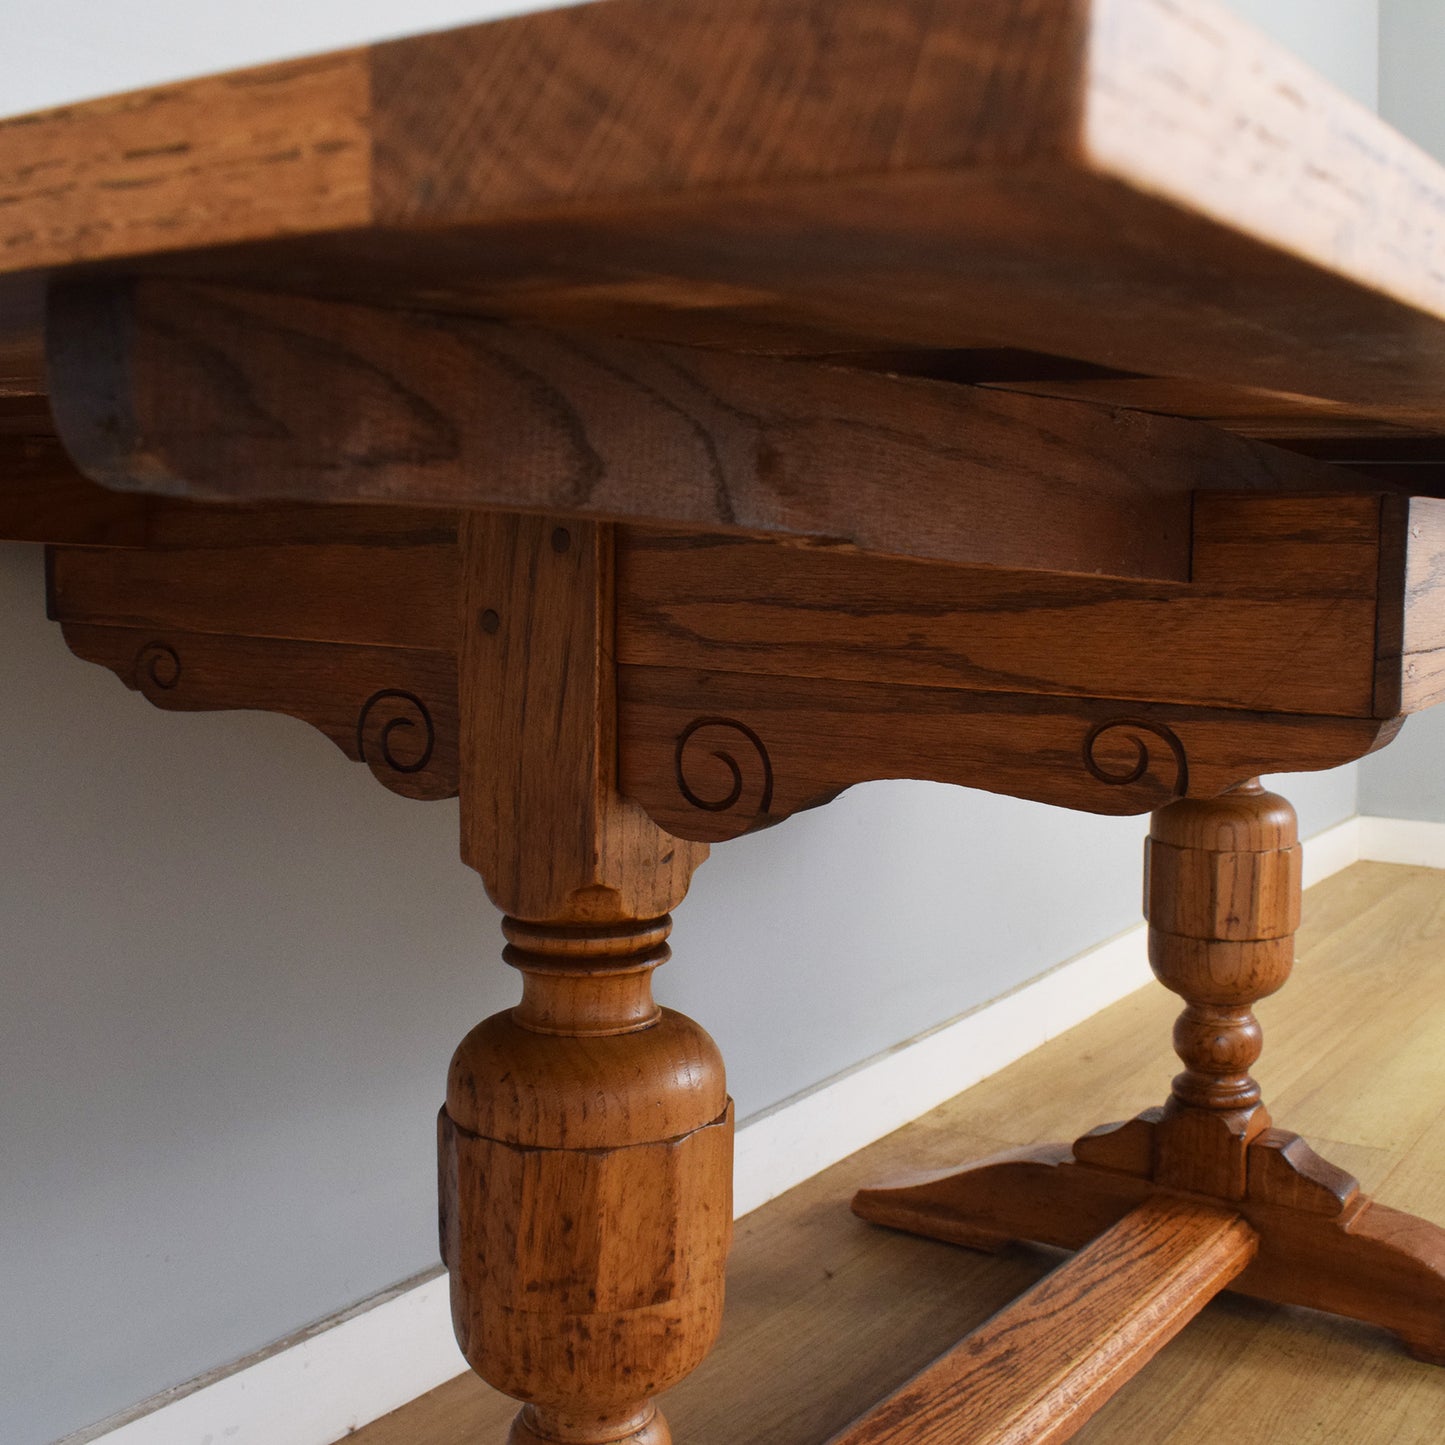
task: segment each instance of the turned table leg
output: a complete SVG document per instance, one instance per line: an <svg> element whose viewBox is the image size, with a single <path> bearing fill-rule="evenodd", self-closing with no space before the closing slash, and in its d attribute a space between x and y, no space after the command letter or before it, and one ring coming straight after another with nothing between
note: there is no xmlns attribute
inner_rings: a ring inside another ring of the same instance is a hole
<svg viewBox="0 0 1445 1445"><path fill-rule="evenodd" d="M1173 1030L1174 1049L1186 1067L1173 1081L1171 1097L1154 1128L1152 1176L1159 1185L1235 1200L1246 1197L1248 1148L1271 1124L1257 1083L1248 1072L1262 1052L1262 1034L1252 1006L1284 985L1293 967L1295 934L1300 920L1302 857L1293 808L1254 780L1217 799L1180 802L1155 812L1146 845L1145 898L1150 963L1157 979L1186 1002Z"/></svg>
<svg viewBox="0 0 1445 1445"><path fill-rule="evenodd" d="M1251 1070L1263 1042L1252 1004L1281 987L1290 973L1300 902L1300 851L1293 808L1253 780L1215 799L1178 801L1154 813L1147 849L1146 907L1151 965L1161 981L1185 1000L1173 1037L1185 1070L1176 1076L1168 1103L1124 1123L1104 1126L1069 1144L1029 1148L863 1190L855 1197L854 1211L870 1221L974 1247L995 1248L1017 1239L1079 1249L1153 1202L1167 1199L1199 1212L1229 1210L1254 1232L1258 1247L1227 1287L1269 1300L1309 1306L1383 1325L1421 1359L1445 1364L1445 1229L1368 1200L1352 1177L1321 1159L1297 1136L1273 1127Z"/></svg>
<svg viewBox="0 0 1445 1445"><path fill-rule="evenodd" d="M510 1433L515 1445L537 1441L661 1445L672 1438L651 1400L689 1373L707 1353L721 1322L724 1266L730 1233L732 1121L717 1047L696 1024L653 1003L649 975L667 956L668 918L592 927L538 925L508 918L506 959L524 974L521 1005L484 1021L466 1037L453 1059L440 1124L443 1253L452 1277L453 1317L464 1355L483 1379L528 1404Z"/></svg>
<svg viewBox="0 0 1445 1445"><path fill-rule="evenodd" d="M523 975L522 1001L477 1026L456 1050L439 1125L443 1256L451 1274L453 1318L464 1355L482 1377L525 1404L509 1436L513 1445L662 1445L672 1438L653 1398L692 1371L711 1347L720 1325L726 1254L731 1235L732 1115L718 1049L699 1025L654 1003L650 975L668 956L669 915L707 849L668 836L617 791L612 656L612 536L608 527L507 516L475 516L463 523L460 679L463 852L505 914L506 960Z"/></svg>

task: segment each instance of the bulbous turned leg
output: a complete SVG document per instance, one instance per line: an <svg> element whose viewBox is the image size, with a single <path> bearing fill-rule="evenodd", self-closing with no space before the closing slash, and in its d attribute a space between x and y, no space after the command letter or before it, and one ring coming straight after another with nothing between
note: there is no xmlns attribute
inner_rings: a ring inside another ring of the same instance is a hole
<svg viewBox="0 0 1445 1445"><path fill-rule="evenodd" d="M1289 978L1300 915L1302 855L1293 807L1254 780L1217 799L1179 801L1155 813L1146 845L1145 906L1150 964L1158 980L1186 1002L1174 1030L1174 1047L1186 1068L1173 1080L1172 1095L1155 1130L1153 1176L1159 1184L1233 1200L1245 1197L1248 1147L1271 1123L1250 1069L1261 1053L1262 1036L1252 1005L1278 990Z"/></svg>
<svg viewBox="0 0 1445 1445"><path fill-rule="evenodd" d="M1300 851L1292 807L1253 781L1215 799L1178 801L1154 813L1145 857L1150 962L1159 980L1185 1000L1173 1039L1183 1064L1167 1104L1124 1123L1102 1126L1068 1145L1022 1149L967 1166L893 1181L859 1192L853 1209L873 1222L976 1247L994 1248L1016 1239L1079 1249L1155 1194L1183 1196L1235 1208L1260 1235L1256 1259L1230 1287L1266 1299L1314 1307L1384 1325L1420 1358L1445 1364L1445 1229L1368 1201L1353 1178L1316 1155L1299 1137L1274 1128L1250 1071L1263 1042L1252 1005L1282 986L1290 974L1300 903Z"/></svg>
<svg viewBox="0 0 1445 1445"><path fill-rule="evenodd" d="M708 1352L720 1326L726 1253L730 1239L732 1118L721 1059L708 1035L689 1019L654 1004L649 975L667 956L668 917L602 926L560 926L506 919L507 961L524 973L522 1004L477 1026L456 1050L440 1121L443 1256L451 1273L454 1325L465 1357L484 1380L525 1403L508 1439L515 1445L665 1445L672 1437L652 1399L688 1374Z"/></svg>
<svg viewBox="0 0 1445 1445"><path fill-rule="evenodd" d="M439 1126L443 1256L451 1272L454 1325L465 1356L482 1378L525 1404L510 1435L515 1445L665 1445L670 1433L652 1401L701 1362L719 1330L730 1228L732 1115L718 1051L701 1027L653 1002L650 974L666 959L670 917L707 850L665 834L616 786L614 535L608 526L519 515L472 514L459 527L459 753L463 859L478 871L505 918L506 958L524 977L521 1004L478 1025L456 1051Z"/></svg>

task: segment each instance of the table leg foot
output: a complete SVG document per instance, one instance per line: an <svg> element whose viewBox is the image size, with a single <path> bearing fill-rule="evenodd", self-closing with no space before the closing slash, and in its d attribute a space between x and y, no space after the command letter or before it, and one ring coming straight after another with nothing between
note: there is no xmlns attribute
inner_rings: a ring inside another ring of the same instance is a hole
<svg viewBox="0 0 1445 1445"><path fill-rule="evenodd" d="M1075 1166L1070 1145L1057 1144L1009 1151L956 1168L904 1175L858 1191L852 1202L853 1213L875 1224L986 1251L997 1251L1014 1242L1043 1243L1077 1249L1119 1220L1148 1194L1146 1187L1129 1186Z"/></svg>
<svg viewBox="0 0 1445 1445"><path fill-rule="evenodd" d="M1229 1288L1258 1298L1345 1315L1390 1330L1419 1360L1445 1364L1445 1228L1370 1200L1351 1177L1319 1157L1298 1136L1270 1128L1248 1147L1246 1158L1248 1181L1245 1198L1229 1202L1260 1236L1256 1260ZM1125 1125L1106 1127L1069 1146L1053 1145L1002 1154L955 1169L910 1176L859 1191L853 1211L873 1223L973 1248L996 1249L1012 1240L1079 1249L1151 1197L1220 1205L1216 1197L1178 1190L1134 1169L1141 1155L1154 1157L1169 1121L1157 1109Z"/></svg>
<svg viewBox="0 0 1445 1445"><path fill-rule="evenodd" d="M964 1166L893 1180L858 1192L852 1208L867 1221L985 1250L1020 1240L1079 1250L1147 1204L1232 1211L1258 1238L1255 1256L1227 1287L1269 1301L1306 1306L1370 1322L1393 1332L1419 1360L1445 1364L1445 1229L1366 1199L1354 1178L1323 1159L1297 1136L1274 1128L1249 1069L1260 1054L1261 1033L1251 1007L1287 981L1300 905L1300 855L1293 809L1254 781L1216 799L1179 801L1155 813L1145 858L1150 961L1160 981L1185 1000L1173 1035L1183 1065L1167 1104L1121 1124L1102 1126L1074 1142L1015 1150Z"/></svg>
<svg viewBox="0 0 1445 1445"><path fill-rule="evenodd" d="M672 1435L660 1410L650 1402L633 1410L603 1418L571 1416L530 1406L525 1406L514 1420L508 1436L507 1445L672 1445Z"/></svg>

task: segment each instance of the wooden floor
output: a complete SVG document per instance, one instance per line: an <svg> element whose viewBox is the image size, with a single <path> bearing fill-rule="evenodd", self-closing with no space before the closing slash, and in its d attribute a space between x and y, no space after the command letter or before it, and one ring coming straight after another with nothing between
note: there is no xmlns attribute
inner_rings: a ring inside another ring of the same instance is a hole
<svg viewBox="0 0 1445 1445"><path fill-rule="evenodd" d="M846 1205L854 1186L903 1167L938 1165L1007 1147L1065 1137L1163 1099L1176 1064L1168 1043L1177 1000L1153 987L1129 998L911 1125L740 1221L731 1267L727 1323L717 1350L665 1403L679 1445L817 1445L1047 1271L1057 1256L1021 1248L995 1258L879 1230L853 1219ZM1362 863L1310 890L1295 977L1281 995L1260 1005L1267 1046L1257 1071L1278 1124L1297 1130L1385 1202L1445 1222L1445 874L1431 870ZM1338 1319L1227 1296L1215 1302L1073 1439L1086 1445L1441 1445L1445 1440L1445 1370L1413 1362L1382 1332ZM467 1375L355 1434L356 1445L502 1445L514 1406Z"/></svg>

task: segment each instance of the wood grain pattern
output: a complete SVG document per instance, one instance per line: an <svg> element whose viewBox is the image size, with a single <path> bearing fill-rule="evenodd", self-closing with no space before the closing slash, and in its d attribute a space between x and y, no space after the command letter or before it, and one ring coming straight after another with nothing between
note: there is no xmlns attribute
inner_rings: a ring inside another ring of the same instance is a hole
<svg viewBox="0 0 1445 1445"><path fill-rule="evenodd" d="M1394 1331L1420 1358L1439 1361L1445 1304L1445 1228L1355 1196L1344 1216L1249 1197L1237 1204L1240 1213L1260 1235L1259 1255L1231 1288L1261 1299L1319 1309L1374 1323ZM1069 1249L1080 1249L1156 1192L1152 1180L1116 1167L1083 1167L1074 1162L1069 1145L1014 1149L964 1167L898 1177L858 1193L854 1210L875 1223L973 1247L996 1248L1010 1240L1023 1239Z"/></svg>
<svg viewBox="0 0 1445 1445"><path fill-rule="evenodd" d="M152 89L0 121L0 252L6 272L54 266L364 223L370 211L369 81L364 51L350 51Z"/></svg>
<svg viewBox="0 0 1445 1445"><path fill-rule="evenodd" d="M81 475L54 437L9 434L0 429L0 541L138 546L146 537L148 498L121 494L102 488Z"/></svg>
<svg viewBox="0 0 1445 1445"><path fill-rule="evenodd" d="M1433 607L1429 538L1410 535L1432 521L1434 502L1382 508L1380 498L1218 494L1195 502L1194 583L1141 583L890 560L761 540L623 531L615 591L608 560L608 605L589 688L601 707L616 656L624 711L619 753L623 788L675 835L717 841L825 801L846 785L881 777L927 777L1105 812L1138 812L1185 793L1202 797L1264 770L1334 766L1388 741L1397 723L1368 716L1402 656L1380 621ZM491 660L478 705L510 709L525 640L496 642L508 615L528 616L537 575L516 563L473 576L477 601L463 600L455 513L397 508L197 505L153 498L147 505L144 549L57 548L50 564L50 611L61 622L116 629L423 651L454 659L462 625ZM516 808L498 792L477 829L484 848ZM488 752L479 762L483 787L496 782ZM491 613L499 633L476 632L482 613ZM1394 541L1381 544L1382 515Z"/></svg>
<svg viewBox="0 0 1445 1445"><path fill-rule="evenodd" d="M668 1445L671 1435L652 1398L690 1373L708 1352L721 1324L725 1258L731 1235L732 1116L719 1052L702 1028L652 1001L651 973L668 958L669 908L681 899L707 849L669 837L617 789L612 654L614 579L612 529L545 518L475 514L461 522L459 600L463 856L508 914L506 958L525 978L521 1002L473 1029L454 1055L439 1125L442 1251L452 1275L453 1320L464 1355L484 1378L525 1403L508 1437L517 1445Z"/></svg>
<svg viewBox="0 0 1445 1445"><path fill-rule="evenodd" d="M105 485L203 496L364 499L691 522L720 528L847 541L864 550L1005 567L1189 580L1191 495L1204 490L1358 490L1357 479L1322 464L1184 423L798 362L786 362L193 286L152 283L59 293L51 310L53 410L71 453Z"/></svg>
<svg viewBox="0 0 1445 1445"><path fill-rule="evenodd" d="M832 1439L831 1445L1009 1445L1061 1445L1249 1264L1258 1243L1253 1229L1235 1214L1178 1200L1148 1200L866 1416Z"/></svg>
<svg viewBox="0 0 1445 1445"><path fill-rule="evenodd" d="M616 584L608 542L606 623L566 622L567 637L596 636L591 674L573 681L605 706L613 656L619 661L621 786L673 835L715 842L819 804L853 783L886 777L934 778L1102 812L1139 812L1179 795L1207 796L1261 771L1336 766L1393 737L1397 720L1368 716L1407 663L1385 624L1432 613L1435 501L1217 493L1195 501L1193 583L1149 583L942 566L753 539L622 531ZM461 629L490 661L477 697L497 727L518 728L528 689L516 666L536 640L526 629L498 642L508 615L530 616L538 573L513 561L462 577L455 513L369 507L217 507L155 499L147 506L145 549L57 548L50 567L51 614L68 625L426 651L454 659ZM505 788L483 803L476 834L484 851L517 810ZM598 828L630 827L642 814L597 803ZM498 786L489 751L479 759L481 787ZM570 841L577 813L568 804L556 825ZM490 614L498 632L477 631L480 615ZM592 524L550 524L557 536ZM553 742L533 743L550 761Z"/></svg>
<svg viewBox="0 0 1445 1445"><path fill-rule="evenodd" d="M463 859L480 873L496 905L520 918L591 924L664 915L683 898L693 870L707 855L706 847L680 843L652 823L636 803L617 794L617 728L611 662L614 609L611 529L586 523L563 526L544 518L477 515L464 518L460 542L461 714L467 723L461 753Z"/></svg>
<svg viewBox="0 0 1445 1445"><path fill-rule="evenodd" d="M1104 696L1216 707L1365 716L1375 712L1375 643L1381 509L1377 498L1256 499L1200 498L1194 549L1194 584L1146 584L980 570L951 571L822 548L780 550L762 540L624 529L620 562L624 603L619 622L619 661L643 668L683 668L1000 692Z"/></svg>
<svg viewBox="0 0 1445 1445"><path fill-rule="evenodd" d="M116 626L377 646L457 654L455 600L458 582L455 546L399 539L387 544L345 538L311 544L219 542L212 526L211 544L124 550L61 548L54 550L50 572L50 611L55 620L100 623Z"/></svg>
<svg viewBox="0 0 1445 1445"><path fill-rule="evenodd" d="M109 544L53 547L47 556L47 604L76 654L107 667L156 706L172 710L257 709L293 715L315 726L392 790L418 800L452 797L458 792L458 690L456 652L456 519L453 514L359 507L215 506L102 492L84 487L41 489L39 504L27 513L40 531ZM117 503L126 527L113 526L106 498Z"/></svg>
<svg viewBox="0 0 1445 1445"><path fill-rule="evenodd" d="M705 1356L721 1325L725 1258L731 1238L732 1113L717 1047L695 1023L652 1002L650 975L667 957L668 918L602 926L534 924L508 918L506 958L525 978L522 1003L474 1028L453 1056L438 1132L442 1255L451 1274L453 1318L459 1343L470 1364L490 1383L526 1403L509 1436L514 1442L569 1441L577 1445L666 1445L672 1437L652 1398L688 1374Z"/></svg>
<svg viewBox="0 0 1445 1445"><path fill-rule="evenodd" d="M348 757L367 764L378 781L400 795L419 800L450 798L458 792L457 678L454 659L437 653L230 635L200 634L72 623L63 628L67 645L78 657L107 667L159 709L183 711L250 709L282 713L303 720L327 735Z"/></svg>
<svg viewBox="0 0 1445 1445"><path fill-rule="evenodd" d="M1282 421L1332 405L1367 431L1376 418L1437 435L1445 428L1445 280L1436 261L1445 172L1385 125L1208 0L843 0L615 0L138 94L8 122L0 134L5 272L14 277L0 309L0 372L39 386L33 315L45 269L91 260L251 284L750 350L1023 349L1180 384L1241 387L1240 423L1258 420L1258 393L1276 394ZM1230 425L1228 400L1211 414Z"/></svg>
<svg viewBox="0 0 1445 1445"><path fill-rule="evenodd" d="M1235 1202L1248 1196L1251 1148L1271 1122L1251 1070L1262 1050L1262 1033L1253 1006L1285 985L1293 963L1293 938L1300 921L1302 857L1294 811L1284 798L1265 791L1256 778L1215 799L1177 802L1155 813L1145 847L1144 913L1149 925L1149 961L1158 980L1186 1002L1174 1026L1174 1045L1186 1069L1173 1079L1170 1102L1154 1130L1149 1173L1159 1185ZM1095 1157L1082 1148L1079 1158Z"/></svg>
<svg viewBox="0 0 1445 1445"><path fill-rule="evenodd" d="M1445 509L1425 498L1394 498L1386 502L1386 515L1394 514L1381 560L1382 595L1399 602L1381 610L1377 707L1397 704L1401 712L1419 711L1445 698L1445 551Z"/></svg>
<svg viewBox="0 0 1445 1445"><path fill-rule="evenodd" d="M1031 7L1000 0L941 8L916 0L886 6L747 0L733 5L695 5L683 0L625 0L598 14L576 7L474 30L378 47L374 67L378 120L377 210L388 224L453 222L477 211L479 199L502 207L682 192L704 188L1030 159L1058 145L1076 121L1077 87L1060 83L1086 39L1087 14L1081 7ZM585 112L595 127L589 144L579 149L577 123ZM479 135L495 142L484 150L466 142Z"/></svg>
<svg viewBox="0 0 1445 1445"><path fill-rule="evenodd" d="M1185 794L1207 797L1262 771L1295 771L1336 766L1382 746L1397 732L1400 722L1167 706L1104 698L1071 698L625 666L619 669L622 787L676 836L716 842L775 823L798 811L827 803L848 785L883 778L928 778L1103 814L1142 813Z"/></svg>
<svg viewBox="0 0 1445 1445"><path fill-rule="evenodd" d="M1392 422L1387 405L1372 409L1371 418L1360 417L1348 404L1324 398L1242 386L1230 380L1152 376L1104 370L1100 374L1048 375L1041 371L1036 375L981 377L988 385L1014 393L1073 400L1105 407L1207 421L1242 435L1269 440L1336 463L1349 457L1368 440L1410 439L1418 443L1424 457L1438 454L1438 440L1418 436L1410 427ZM910 370L905 358L901 370Z"/></svg>

